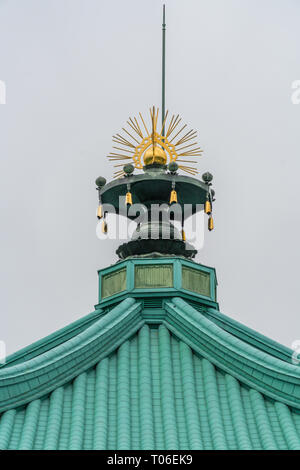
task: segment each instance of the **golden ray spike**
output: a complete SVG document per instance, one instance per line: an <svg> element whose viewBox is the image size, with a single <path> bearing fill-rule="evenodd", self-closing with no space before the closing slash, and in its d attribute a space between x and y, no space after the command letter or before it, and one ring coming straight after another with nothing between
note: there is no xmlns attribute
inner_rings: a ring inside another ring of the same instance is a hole
<svg viewBox="0 0 300 470"><path fill-rule="evenodd" d="M174 143L175 147L179 147L179 146L191 141L195 139L196 138L196 134L190 134L190 135L179 141L180 142L175 144Z"/></svg>
<svg viewBox="0 0 300 470"><path fill-rule="evenodd" d="M126 138L122 135L118 133L112 137L118 139L119 139L130 144L132 143Z"/></svg>
<svg viewBox="0 0 300 470"><path fill-rule="evenodd" d="M178 142L181 141L181 140L191 136L192 135L196 133L196 131L192 129L189 131L180 138Z"/></svg>
<svg viewBox="0 0 300 470"><path fill-rule="evenodd" d="M187 127L187 124L185 124L177 133L170 141L170 143L180 134L185 127Z"/></svg>
<svg viewBox="0 0 300 470"><path fill-rule="evenodd" d="M131 160L131 158L129 157L114 157L108 156L110 162L111 161L118 161Z"/></svg>
<svg viewBox="0 0 300 470"><path fill-rule="evenodd" d="M194 139L196 136L197 132L192 129L183 136L176 142L175 147L184 143L189 140Z"/></svg>
<svg viewBox="0 0 300 470"><path fill-rule="evenodd" d="M121 129L126 132L137 144L139 144L138 140L134 137L124 128Z"/></svg>
<svg viewBox="0 0 300 470"><path fill-rule="evenodd" d="M156 130L156 110L155 106L153 106L152 111L152 132L153 134Z"/></svg>
<svg viewBox="0 0 300 470"><path fill-rule="evenodd" d="M192 174L196 174L198 173L195 169L191 168L188 168L183 165L179 165L179 168L184 171L188 172Z"/></svg>
<svg viewBox="0 0 300 470"><path fill-rule="evenodd" d="M174 122L172 130L170 134L172 134L180 122L181 122L182 118L178 119L175 124L175 122ZM178 114L177 118L179 116Z"/></svg>
<svg viewBox="0 0 300 470"><path fill-rule="evenodd" d="M163 121L161 130L160 134L162 135L163 131L165 127L166 120L168 115L168 110L167 110Z"/></svg>
<svg viewBox="0 0 300 470"><path fill-rule="evenodd" d="M127 155L118 154L114 155L108 154L110 155L107 155L108 158L113 159L131 159L133 158Z"/></svg>
<svg viewBox="0 0 300 470"><path fill-rule="evenodd" d="M194 142L190 144L180 148L176 149L177 152L179 152L183 150L192 146L197 145L197 142Z"/></svg>
<svg viewBox="0 0 300 470"><path fill-rule="evenodd" d="M133 149L130 151L133 151L134 154L135 152L134 153L136 146L133 145L131 146L128 145L123 143L122 141L113 140L113 143L124 146L125 147L125 148L124 149L122 146L122 150L125 150L125 149L126 148L126 152L127 151L128 151L127 149Z"/></svg>
<svg viewBox="0 0 300 470"><path fill-rule="evenodd" d="M196 142L190 142L193 141L195 139L195 135L192 136L188 138L186 138L178 144L177 143L175 144L174 145L176 149L177 152L178 150L178 149L181 145L189 143L189 145L198 145L198 144L197 140Z"/></svg>
<svg viewBox="0 0 300 470"><path fill-rule="evenodd" d="M153 122L153 121L155 114L155 107L154 105L152 108L150 106L149 110L150 108L150 113L152 124Z"/></svg>
<svg viewBox="0 0 300 470"><path fill-rule="evenodd" d="M152 110L153 109L149 108L150 110L151 124L151 136L153 136L153 117Z"/></svg>
<svg viewBox="0 0 300 470"><path fill-rule="evenodd" d="M202 156L201 153L186 153L178 155L178 157L197 157Z"/></svg>
<svg viewBox="0 0 300 470"><path fill-rule="evenodd" d="M115 157L119 157L122 156L120 157L133 158L128 155L120 153L112 152L110 152L109 156Z"/></svg>
<svg viewBox="0 0 300 470"><path fill-rule="evenodd" d="M179 165L179 167L181 170L193 175L199 174L197 173L199 172L188 168L183 167L185 166Z"/></svg>
<svg viewBox="0 0 300 470"><path fill-rule="evenodd" d="M184 164L181 164L182 167L190 169L194 171L197 171L197 167L195 166L188 165Z"/></svg>
<svg viewBox="0 0 300 470"><path fill-rule="evenodd" d="M151 134L153 138L154 126L154 107L151 109L150 107L151 119Z"/></svg>
<svg viewBox="0 0 300 470"><path fill-rule="evenodd" d="M121 173L124 171L122 170L116 170L114 173L114 174Z"/></svg>
<svg viewBox="0 0 300 470"><path fill-rule="evenodd" d="M189 169L195 171L197 171L196 167L187 165L180 165L184 168Z"/></svg>
<svg viewBox="0 0 300 470"><path fill-rule="evenodd" d="M179 119L179 115L175 116L177 117L174 116L174 120L171 127L170 131L170 135L173 131L174 127L175 126L178 119Z"/></svg>
<svg viewBox="0 0 300 470"><path fill-rule="evenodd" d="M136 125L133 125L131 121L132 121L130 117L128 121L127 122L127 123L133 130L133 131L137 133L140 138L140 135L135 126Z"/></svg>
<svg viewBox="0 0 300 470"><path fill-rule="evenodd" d="M181 165L187 168L195 168L196 170L196 166L194 165L198 165L196 164L198 163L193 161L192 163L193 163L192 167L191 165Z"/></svg>
<svg viewBox="0 0 300 470"><path fill-rule="evenodd" d="M157 128L158 114L159 116L159 108L157 108L156 116L155 121L155 132Z"/></svg>
<svg viewBox="0 0 300 470"><path fill-rule="evenodd" d="M195 169L197 168L193 168L187 167L185 165L181 165L178 167L185 171L189 171L190 173L194 173L195 175L199 172Z"/></svg>
<svg viewBox="0 0 300 470"><path fill-rule="evenodd" d="M196 162L192 160L190 161L191 160L187 160L177 159L176 162L184 162L196 164L198 162Z"/></svg>
<svg viewBox="0 0 300 470"><path fill-rule="evenodd" d="M197 148L196 148L184 151L183 153L178 154L179 158L181 156L187 156L196 154L201 153L204 151L199 147Z"/></svg>
<svg viewBox="0 0 300 470"><path fill-rule="evenodd" d="M132 157L127 155L113 155L109 154L107 157L111 159L132 159Z"/></svg>
<svg viewBox="0 0 300 470"><path fill-rule="evenodd" d="M182 168L180 168L180 170L185 172L191 175L192 176L196 176L196 174L190 171L186 170Z"/></svg>
<svg viewBox="0 0 300 470"><path fill-rule="evenodd" d="M128 147L128 144L125 144L123 141L123 140L116 136L113 136L112 140L115 144L116 143L123 145L127 145Z"/></svg>
<svg viewBox="0 0 300 470"><path fill-rule="evenodd" d="M139 128L136 125L130 117L128 122L127 120L127 122L131 128L135 131L140 138L143 138L143 136L140 132Z"/></svg>
<svg viewBox="0 0 300 470"><path fill-rule="evenodd" d="M174 119L171 126L170 127L169 131L169 135L171 135L173 131L174 127L175 126L179 116L178 114L176 117L174 115Z"/></svg>
<svg viewBox="0 0 300 470"><path fill-rule="evenodd" d="M140 135L143 140L144 136L140 127L138 121L136 117L134 117L134 120L138 129L139 129Z"/></svg>
<svg viewBox="0 0 300 470"><path fill-rule="evenodd" d="M128 146L134 148L135 148L135 145L133 144L129 141L119 134L116 134L118 135L113 137L113 141L116 141L116 143L122 143L120 144Z"/></svg>
<svg viewBox="0 0 300 470"><path fill-rule="evenodd" d="M120 164L114 165L115 168L119 167L123 167L124 165L124 163L122 163Z"/></svg>
<svg viewBox="0 0 300 470"><path fill-rule="evenodd" d="M135 145L123 136L119 134L117 134L118 138L119 138L124 142L124 146L126 144L129 146L131 146L135 148Z"/></svg>
<svg viewBox="0 0 300 470"><path fill-rule="evenodd" d="M122 141L121 139L113 137L112 141L117 144L122 145L129 147L132 147Z"/></svg>
<svg viewBox="0 0 300 470"><path fill-rule="evenodd" d="M114 156L108 155L109 160L112 161L117 161L132 160L132 158L127 156Z"/></svg>
<svg viewBox="0 0 300 470"><path fill-rule="evenodd" d="M169 125L166 135L167 138L170 134L170 131L173 121L175 117L175 115L172 115Z"/></svg>
<svg viewBox="0 0 300 470"><path fill-rule="evenodd" d="M175 128L181 120L183 118L180 118L179 114L178 114L175 119L174 124L173 122L173 127L172 132L173 132Z"/></svg>
<svg viewBox="0 0 300 470"><path fill-rule="evenodd" d="M114 146L112 146L112 148L123 151L133 154L134 154L136 153L132 151L127 149Z"/></svg>
<svg viewBox="0 0 300 470"><path fill-rule="evenodd" d="M201 148L202 147L197 147L184 151L187 152L192 152L197 150L198 152L198 150L203 151Z"/></svg>
<svg viewBox="0 0 300 470"><path fill-rule="evenodd" d="M151 115L152 129L151 135L152 139L152 143L154 147L154 135L155 129L154 125L155 113L154 115L155 111L155 107L153 106L152 112L150 107L150 111Z"/></svg>
<svg viewBox="0 0 300 470"><path fill-rule="evenodd" d="M189 142L195 138L195 136L193 136L193 137L185 139L183 143L182 141L180 145L184 145L182 144L187 143ZM198 142L193 142L192 146L193 145L198 145ZM175 145L176 149L177 150L178 150L178 146Z"/></svg>
<svg viewBox="0 0 300 470"><path fill-rule="evenodd" d="M146 132L149 137L150 135L148 129L145 123L141 113L139 111L139 115L141 119L144 126Z"/></svg>
<svg viewBox="0 0 300 470"><path fill-rule="evenodd" d="M136 119L137 118L133 117L133 120L130 116L129 120L138 132L139 136L140 135L140 131L141 133L139 126L137 124Z"/></svg>
<svg viewBox="0 0 300 470"><path fill-rule="evenodd" d="M126 176L125 175L124 171L122 174L118 175L114 175L113 178L116 179Z"/></svg>
<svg viewBox="0 0 300 470"><path fill-rule="evenodd" d="M127 158L133 158L133 156L125 154L117 153L112 153L112 152L107 156L114 158L120 158L118 157Z"/></svg>

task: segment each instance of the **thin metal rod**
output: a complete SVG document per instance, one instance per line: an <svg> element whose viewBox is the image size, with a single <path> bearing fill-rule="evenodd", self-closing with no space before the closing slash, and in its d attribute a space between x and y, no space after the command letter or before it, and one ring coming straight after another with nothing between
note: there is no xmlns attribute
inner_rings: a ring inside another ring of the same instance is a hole
<svg viewBox="0 0 300 470"><path fill-rule="evenodd" d="M165 5L163 5L163 13L162 34L162 136L166 135L165 134L164 122L165 114L165 53L166 33L165 12Z"/></svg>

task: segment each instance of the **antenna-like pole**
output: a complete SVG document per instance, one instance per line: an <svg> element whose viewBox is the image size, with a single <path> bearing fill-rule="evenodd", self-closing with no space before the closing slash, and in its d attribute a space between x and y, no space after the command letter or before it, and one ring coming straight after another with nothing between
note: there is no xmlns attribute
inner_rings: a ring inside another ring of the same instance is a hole
<svg viewBox="0 0 300 470"><path fill-rule="evenodd" d="M162 125L163 127L162 132L162 136L166 135L165 134L164 124L165 112L165 49L166 33L165 12L165 5L163 5L163 13L162 34Z"/></svg>

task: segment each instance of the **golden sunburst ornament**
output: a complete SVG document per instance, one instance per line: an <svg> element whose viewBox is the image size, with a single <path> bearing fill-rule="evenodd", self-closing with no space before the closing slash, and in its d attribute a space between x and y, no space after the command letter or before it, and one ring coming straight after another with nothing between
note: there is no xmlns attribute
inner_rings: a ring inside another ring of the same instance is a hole
<svg viewBox="0 0 300 470"><path fill-rule="evenodd" d="M123 161L114 167L122 167L127 163L132 163L136 169L142 169L146 166L151 165L166 165L171 162L178 161L180 169L192 175L197 174L196 161L181 159L187 157L200 157L203 151L195 140L198 132L192 129L188 132L182 133L186 128L186 124L178 128L182 120L179 116L173 115L168 123L168 110L165 114L160 133L157 126L159 113L159 109L154 107L150 109L151 125L150 132L141 113L139 113L140 122L135 116L132 120L131 116L127 122L131 129L122 128L126 136L119 134L113 135L113 142L119 146L112 146L116 151L110 153L108 157L110 161ZM116 178L124 176L124 169L118 169L114 175ZM184 164L192 162L193 166Z"/></svg>

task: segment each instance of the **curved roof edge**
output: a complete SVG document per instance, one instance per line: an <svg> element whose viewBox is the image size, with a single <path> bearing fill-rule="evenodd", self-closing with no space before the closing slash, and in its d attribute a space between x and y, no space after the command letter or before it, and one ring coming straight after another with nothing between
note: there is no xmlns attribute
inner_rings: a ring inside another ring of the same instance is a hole
<svg viewBox="0 0 300 470"><path fill-rule="evenodd" d="M219 326L230 333L263 351L289 363L292 363L292 358L293 350L277 342L233 319L213 308L209 307L206 312L206 316Z"/></svg>
<svg viewBox="0 0 300 470"><path fill-rule="evenodd" d="M6 362L4 364L0 364L0 369L8 366L9 365L20 363L33 358L55 347L69 339L75 336L82 331L87 328L104 314L104 309L98 309L73 322L48 335L13 353L6 358Z"/></svg>
<svg viewBox="0 0 300 470"><path fill-rule="evenodd" d="M95 312L59 331L11 356L10 362L0 369L0 411L18 407L46 395L58 387L67 383L109 355L134 334L146 323L151 324L163 323L173 335L191 347L194 352L207 359L220 370L231 375L246 385L261 392L266 396L296 408L300 409L300 368L288 362L284 354L284 347L280 350L274 341L266 339L264 344L264 337L241 325L210 309L201 313L180 297L166 298L161 309L143 309L143 302L130 296L104 315L102 311ZM273 345L273 350L266 352L266 347ZM278 350L283 357L278 357Z"/></svg>
<svg viewBox="0 0 300 470"><path fill-rule="evenodd" d="M167 314L164 322L171 332L189 345L196 352L202 355L219 368L235 377L245 384L261 392L269 397L287 404L296 408L300 408L300 367L290 364L247 343L221 328L203 315L199 315L197 311L181 298L175 298L170 302L166 302L165 307Z"/></svg>
<svg viewBox="0 0 300 470"><path fill-rule="evenodd" d="M48 393L58 387L68 382L92 366L98 361L107 356L137 331L144 323L141 314L141 303L131 298L127 298L103 317L97 320L90 326L71 338L51 349L21 363L14 364L8 364L0 370L0 411L23 405Z"/></svg>

